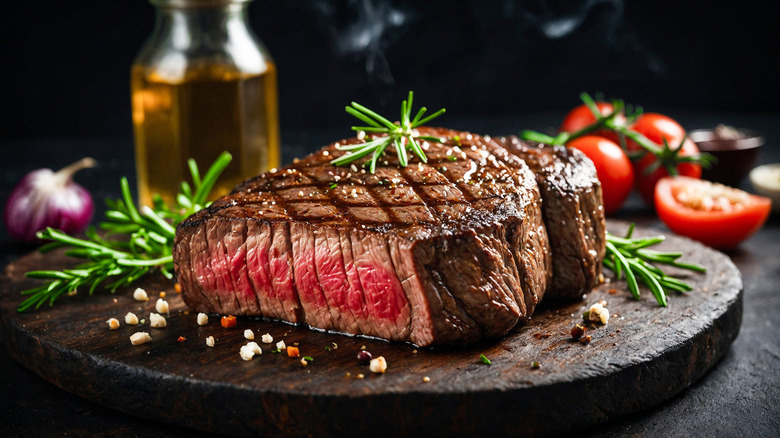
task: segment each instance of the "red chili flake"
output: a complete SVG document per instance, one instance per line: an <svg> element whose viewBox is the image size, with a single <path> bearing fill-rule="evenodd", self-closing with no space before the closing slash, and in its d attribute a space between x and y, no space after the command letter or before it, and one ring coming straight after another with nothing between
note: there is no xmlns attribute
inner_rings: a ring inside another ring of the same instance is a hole
<svg viewBox="0 0 780 438"><path fill-rule="evenodd" d="M611 289L607 292L610 294L615 294L617 293L616 289L612 288L614 289Z"/></svg>
<svg viewBox="0 0 780 438"><path fill-rule="evenodd" d="M221 325L226 328L231 328L236 327L237 323L236 317L232 315L228 315L230 316L223 316L221 319Z"/></svg>
<svg viewBox="0 0 780 438"><path fill-rule="evenodd" d="M582 337L580 340L581 343L586 344L590 343L592 338L590 335L584 335L586 336L582 336Z"/></svg>
<svg viewBox="0 0 780 438"><path fill-rule="evenodd" d="M182 336L179 336L177 340L177 342L182 343L187 340L186 339L186 338Z"/></svg>
<svg viewBox="0 0 780 438"><path fill-rule="evenodd" d="M299 351L298 347L293 346L289 346L286 348L288 357L299 357Z"/></svg>
<svg viewBox="0 0 780 438"><path fill-rule="evenodd" d="M180 293L182 292L181 285L177 282L176 284L175 282L174 288L176 293Z"/></svg>

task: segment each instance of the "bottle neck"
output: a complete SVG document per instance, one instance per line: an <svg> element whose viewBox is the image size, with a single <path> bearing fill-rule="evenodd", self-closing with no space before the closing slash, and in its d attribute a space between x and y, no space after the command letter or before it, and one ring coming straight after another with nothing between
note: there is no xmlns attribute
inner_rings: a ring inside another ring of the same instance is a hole
<svg viewBox="0 0 780 438"><path fill-rule="evenodd" d="M155 28L153 33L159 37L167 39L169 44L176 50L223 50L225 44L233 40L255 39L249 29L246 11L247 2L210 2L214 5L178 7L179 4L199 3L178 0L178 2L158 2Z"/></svg>
<svg viewBox="0 0 780 438"><path fill-rule="evenodd" d="M178 81L193 75L208 74L212 75L227 71L233 74L259 74L267 71L272 60L265 49L249 27L246 9L249 1L241 0L151 0L156 8L156 23L152 34L134 63L138 68L142 68L168 81Z"/></svg>

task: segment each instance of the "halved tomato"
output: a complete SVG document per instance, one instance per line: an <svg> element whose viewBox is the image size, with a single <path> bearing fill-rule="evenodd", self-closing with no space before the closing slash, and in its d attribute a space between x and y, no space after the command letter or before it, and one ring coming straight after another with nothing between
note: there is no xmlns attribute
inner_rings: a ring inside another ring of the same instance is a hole
<svg viewBox="0 0 780 438"><path fill-rule="evenodd" d="M771 207L771 199L750 194L741 190L699 179L682 176L661 178L655 187L655 206L659 218L675 233L692 238L710 246L721 249L730 249L735 247L759 229L768 218Z"/></svg>

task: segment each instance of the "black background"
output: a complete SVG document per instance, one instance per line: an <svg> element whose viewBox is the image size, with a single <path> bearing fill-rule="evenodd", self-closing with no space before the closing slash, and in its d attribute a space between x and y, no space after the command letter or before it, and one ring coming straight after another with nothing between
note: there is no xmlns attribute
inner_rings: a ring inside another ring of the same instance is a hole
<svg viewBox="0 0 780 438"><path fill-rule="evenodd" d="M715 1L707 2L591 0L571 1L347 1L257 0L249 6L250 23L278 63L282 133L306 127L344 126L346 136L349 119L340 109L351 100L394 112L408 89L416 90L418 104L448 108L448 117L564 111L577 104L580 91L599 92L658 111L665 109L765 112L779 109L780 87L776 87L780 41L772 13L750 2ZM132 136L129 96L129 67L154 25L154 7L143 0L117 0L55 1L31 0L6 2L0 15L0 35L3 114L0 123L0 140L38 136ZM384 26L365 48L348 35ZM575 25L561 37L551 30L555 20L568 20Z"/></svg>

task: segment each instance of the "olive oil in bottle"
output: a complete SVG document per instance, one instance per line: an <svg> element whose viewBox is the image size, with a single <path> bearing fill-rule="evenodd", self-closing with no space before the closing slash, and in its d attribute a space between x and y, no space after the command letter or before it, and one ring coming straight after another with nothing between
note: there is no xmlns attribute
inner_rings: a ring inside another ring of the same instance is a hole
<svg viewBox="0 0 780 438"><path fill-rule="evenodd" d="M231 152L233 159L220 178L212 193L212 198L226 194L239 182L279 165L279 133L276 68L270 57L248 28L245 15L246 1L230 0L205 2L198 0L152 0L158 8L155 30L131 69L131 92L139 199L141 204L152 205L152 194L159 193L167 203L173 202L181 181L189 181L191 175L186 161L193 157L202 173L224 151Z"/></svg>

